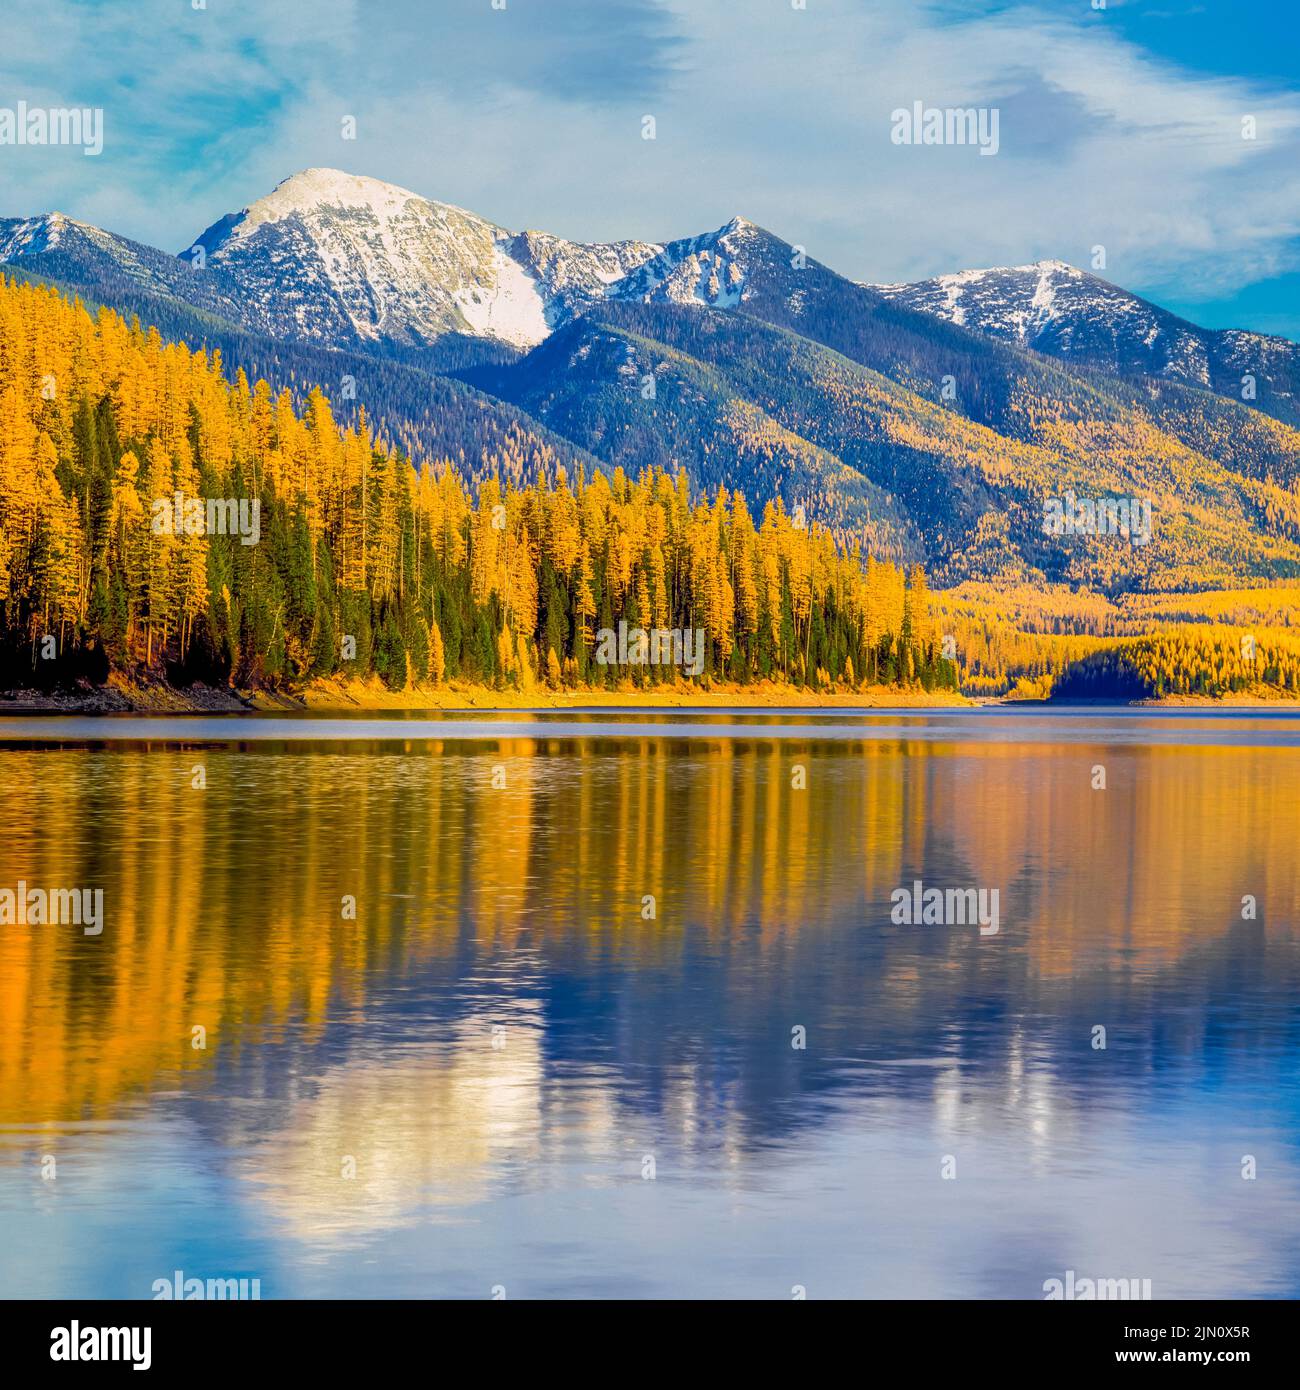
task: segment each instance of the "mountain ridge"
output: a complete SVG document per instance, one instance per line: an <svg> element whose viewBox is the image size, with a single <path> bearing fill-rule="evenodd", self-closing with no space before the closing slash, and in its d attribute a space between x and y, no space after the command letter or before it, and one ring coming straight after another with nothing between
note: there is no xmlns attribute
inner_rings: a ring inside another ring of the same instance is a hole
<svg viewBox="0 0 1300 1390"><path fill-rule="evenodd" d="M1143 375L1178 380L1251 402L1259 402L1262 391L1272 390L1269 413L1300 424L1300 346L1285 338L1238 329L1207 329L1101 277L1059 260L1048 259L1020 266L962 270L918 282L868 286L889 300L993 337L1055 357L1132 376Z"/></svg>
<svg viewBox="0 0 1300 1390"><path fill-rule="evenodd" d="M716 229L661 243L635 239L581 243L534 228L515 231L452 203L440 202L385 180L314 166L289 176L264 196L211 222L175 259L222 271L221 289L238 286L243 327L282 336L420 347L449 332L491 338L516 348L531 348L581 310L606 299L661 299L736 308L745 288L735 246L754 234L773 235L740 215ZM1205 329L1126 289L1057 258L1020 265L959 270L917 282L873 283L846 280L901 306L1051 355L1214 387L1214 377L1251 367L1250 353L1288 359L1282 396L1289 418L1300 409L1290 358L1300 359L1300 346L1288 339L1241 329ZM128 263L167 254L57 211L24 218L0 218L0 263L58 250L70 235ZM285 294L284 277L300 273L332 303L313 307L293 297L290 312L267 303L274 294ZM1135 326L1125 335L1098 320L1117 315ZM413 311L407 300L422 290L430 300ZM360 275L346 275L345 260L360 268ZM1130 355L1117 361L1119 339ZM202 293L189 281L182 292Z"/></svg>

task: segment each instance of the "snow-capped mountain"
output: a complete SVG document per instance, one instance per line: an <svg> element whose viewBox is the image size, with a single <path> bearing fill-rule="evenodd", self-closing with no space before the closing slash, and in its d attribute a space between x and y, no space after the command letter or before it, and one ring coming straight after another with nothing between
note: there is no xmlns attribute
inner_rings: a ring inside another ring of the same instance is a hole
<svg viewBox="0 0 1300 1390"><path fill-rule="evenodd" d="M282 182L273 192L242 211L222 218L196 239L211 266L230 274L260 313L262 331L309 341L360 343L381 341L419 347L452 332L495 338L522 348L537 344L583 300L602 295L608 286L663 249L639 241L587 246L537 232L514 233L463 209L435 202L389 183L327 169L309 169Z"/></svg>
<svg viewBox="0 0 1300 1390"><path fill-rule="evenodd" d="M9 262L23 255L39 254L56 246L68 227L78 225L60 212L37 217L0 219L0 263Z"/></svg>
<svg viewBox="0 0 1300 1390"><path fill-rule="evenodd" d="M730 308L739 306L752 259L767 234L739 217L711 233L662 244L645 242L577 243L540 230L512 231L464 209L431 200L389 183L328 169L308 169L285 180L265 197L213 224L174 257L58 214L0 221L0 263L7 262L114 299L113 291L128 287L213 312L245 330L283 341L406 357L451 336L528 349L596 302L628 299Z"/></svg>
<svg viewBox="0 0 1300 1390"><path fill-rule="evenodd" d="M0 265L7 264L72 286L101 303L131 312L140 296L159 301L182 301L187 305L236 324L245 323L245 307L238 287L220 272L197 274L188 262L57 212L29 218L0 219Z"/></svg>
<svg viewBox="0 0 1300 1390"><path fill-rule="evenodd" d="M1284 339L1240 331L1204 329L1101 278L1058 260L1044 260L1030 265L963 271L911 284L875 285L871 287L894 302L985 334L1055 356L1120 374L1162 377L1240 397L1246 376L1269 381L1279 402L1297 406L1296 386L1300 384L1300 347Z"/></svg>
<svg viewBox="0 0 1300 1390"><path fill-rule="evenodd" d="M961 272L914 284L858 286L741 217L714 231L664 244L636 241L584 244L532 229L516 233L474 213L375 179L322 168L294 174L244 210L222 217L174 257L58 214L0 221L0 260L64 282L102 302L134 313L141 293L211 314L240 329L278 341L400 359L438 372L494 361L534 347L575 316L606 301L695 306L757 315L804 333L836 324L851 344L884 306L1127 378L1154 377L1208 389L1300 424L1300 345L1252 333L1203 329L1096 276L1051 259L1027 266ZM924 379L934 365L923 352L908 367L909 379Z"/></svg>
<svg viewBox="0 0 1300 1390"><path fill-rule="evenodd" d="M196 239L209 265L242 287L247 324L273 336L333 344L423 347L450 333L500 340L517 348L532 348L579 312L603 300L638 300L736 308L746 283L746 262L764 233L739 217L716 231L663 245L645 242L577 243L537 230L513 232L464 209L430 200L394 185L326 169L310 169L285 180L271 194L238 213L225 216ZM181 256L195 259L193 246Z"/></svg>

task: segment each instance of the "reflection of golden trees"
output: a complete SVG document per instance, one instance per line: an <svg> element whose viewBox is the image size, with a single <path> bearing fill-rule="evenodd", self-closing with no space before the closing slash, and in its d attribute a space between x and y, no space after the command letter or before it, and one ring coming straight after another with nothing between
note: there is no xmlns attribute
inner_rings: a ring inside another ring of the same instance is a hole
<svg viewBox="0 0 1300 1390"><path fill-rule="evenodd" d="M134 1095L204 1072L215 1057L281 1039L320 1041L327 1021L362 1017L377 981L442 979L483 965L484 994L557 969L583 979L617 966L635 993L637 967L683 972L688 930L743 966L719 982L718 1008L756 1020L815 977L818 996L874 1029L925 1016L947 992L992 983L1012 997L1032 978L1047 982L1124 960L1135 969L1169 969L1213 935L1241 930L1240 897L1256 895L1266 933L1290 932L1300 894L1300 752L1285 748L1236 748L1023 743L764 739L758 725L751 737L534 739L330 745L328 752L259 748L0 751L7 832L0 850L0 882L105 888L105 931L95 939L64 927L0 927L0 1121L35 1123L106 1114ZM889 892L913 876L1000 888L1003 926L1000 938L886 932ZM382 1109L392 1088L439 1094L441 1061L425 1058L373 1081L330 1063L339 1094ZM837 969L845 931L866 933L876 944L871 980ZM1092 791L1091 767L1105 764L1108 790ZM191 1029L207 1028L207 1050L191 1048ZM195 763L205 765L206 789L190 786ZM357 920L342 916L344 895L357 898ZM642 919L643 896L656 897L655 920ZM447 1096L464 1096L448 1069Z"/></svg>

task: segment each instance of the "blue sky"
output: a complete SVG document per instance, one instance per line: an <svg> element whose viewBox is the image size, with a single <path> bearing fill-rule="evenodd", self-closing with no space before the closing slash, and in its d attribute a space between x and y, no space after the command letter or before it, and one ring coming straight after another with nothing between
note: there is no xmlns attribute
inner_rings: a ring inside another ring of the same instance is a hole
<svg viewBox="0 0 1300 1390"><path fill-rule="evenodd" d="M1088 267L1094 245L1106 246L1106 276L1210 326L1244 326L1300 338L1300 53L1293 0L1105 0L997 3L981 0L699 0L477 0L208 0L52 1L6 16L0 62L0 106L87 104L105 109L105 152L93 159L75 150L0 146L0 216L58 210L175 251L223 213L247 205L289 174L316 164L372 175L469 208L512 228L539 227L578 239L668 239L714 228L739 212L856 279L891 281L1052 256ZM919 100L930 106L997 107L1002 147L991 159L970 148L893 145L890 112ZM655 116L656 140L642 140L642 116ZM1241 138L1243 117L1254 116L1256 139ZM344 117L355 117L357 139L342 138Z"/></svg>

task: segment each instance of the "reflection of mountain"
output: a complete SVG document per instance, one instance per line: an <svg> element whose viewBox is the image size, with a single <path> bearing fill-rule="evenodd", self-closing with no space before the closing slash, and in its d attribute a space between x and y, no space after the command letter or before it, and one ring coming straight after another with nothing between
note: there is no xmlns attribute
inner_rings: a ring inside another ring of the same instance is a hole
<svg viewBox="0 0 1300 1390"><path fill-rule="evenodd" d="M103 885L108 927L97 940L53 927L6 927L0 935L0 1122L55 1122L114 1114L134 1094L181 1086L283 1098L285 1123L248 1167L271 1199L312 1211L339 1154L370 1154L356 1199L381 1221L390 1183L479 1184L476 1168L525 1146L557 1073L589 1075L598 1114L691 1128L700 1141L778 1135L848 1093L951 1094L968 1062L1028 1087L1044 1105L1079 1082L1093 1023L1107 1023L1113 1049L1088 1086L1162 1067L1216 1065L1225 1073L1280 1066L1296 1049L1295 1011L1257 1007L1263 998L1293 999L1300 979L1293 918L1300 895L1300 757L1292 749L764 739L527 740L486 744L332 745L329 754L249 749L0 752L10 830L0 851L0 881ZM913 880L1001 889L1002 933L890 926L889 893ZM505 1053L491 1051L491 1025L519 1018ZM1259 921L1240 920L1242 894L1258 897ZM203 758L207 790L190 790L190 766ZM1105 763L1109 790L1091 791L1091 767ZM340 919L342 895L358 898L358 921ZM788 1045L794 1024L809 1029L805 1053ZM196 1024L209 1029L206 1052L189 1047ZM807 768L807 790L791 789L794 765ZM641 919L643 895L656 896L655 920ZM505 767L506 789L492 789L492 766Z"/></svg>

